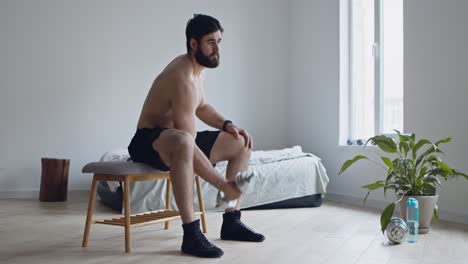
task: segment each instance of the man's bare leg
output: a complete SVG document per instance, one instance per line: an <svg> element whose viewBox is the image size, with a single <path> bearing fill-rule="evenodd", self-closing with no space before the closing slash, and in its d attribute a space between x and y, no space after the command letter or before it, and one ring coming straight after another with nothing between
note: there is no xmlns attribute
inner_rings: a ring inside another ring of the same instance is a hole
<svg viewBox="0 0 468 264"><path fill-rule="evenodd" d="M226 177L229 179L234 179L238 173L247 170L251 152L245 144L245 141L243 137L236 138L232 135L227 133L221 132L218 137L211 151L210 158L213 163L223 160L228 160L228 165L226 173ZM240 197L238 202L234 208L227 208L225 213L223 215L223 223L221 229L221 239L226 240L246 241L255 242L261 242L266 238L261 234L257 233L248 227L241 221L240 202Z"/></svg>
<svg viewBox="0 0 468 264"><path fill-rule="evenodd" d="M235 181L235 178L238 173L247 170L251 153L251 151L245 144L244 138L240 135L237 139L232 135L225 132L221 132L218 137L211 151L210 156L210 161L214 163L225 160L229 161L228 162L226 173L226 179L229 181ZM225 212L231 212L235 210L239 210L241 202L242 196L241 196L236 204L235 208L226 208Z"/></svg>
<svg viewBox="0 0 468 264"><path fill-rule="evenodd" d="M183 223L182 227L184 231L183 239L181 249L184 253L201 257L220 257L224 254L222 250L209 242L200 230L200 221L195 219L193 203L194 165L193 167L195 141L191 134L186 132L174 129L166 129L160 134L158 139L153 142L153 147L159 154L164 163L171 167L171 180L174 194L181 218ZM206 180L224 188L223 183L224 179L217 175L209 175Z"/></svg>
<svg viewBox="0 0 468 264"><path fill-rule="evenodd" d="M162 132L157 140L153 143L153 147L159 154L164 163L171 168L171 177L172 187L180 215L183 223L190 223L196 220L194 213L193 202L193 187L194 183L193 172L193 151L195 143L194 143L193 138L189 133L171 129L167 129Z"/></svg>
<svg viewBox="0 0 468 264"><path fill-rule="evenodd" d="M173 190L176 201L183 223L189 223L195 220L193 204L193 179L194 171L205 180L220 190L224 192L229 199L236 199L240 197L240 192L236 187L234 182L230 182L221 177L212 166L208 159L195 144L193 137L189 133L174 129L167 129L162 132L157 140L152 145L158 153L165 164L171 168L171 181L173 185Z"/></svg>
<svg viewBox="0 0 468 264"><path fill-rule="evenodd" d="M213 185L219 190L224 192L227 198L230 200L238 199L241 194L235 183L234 178L230 179L225 179L219 175L217 171L213 167L211 162L199 148L195 144L194 149L193 164L195 173L203 178ZM209 179L213 179L211 183Z"/></svg>

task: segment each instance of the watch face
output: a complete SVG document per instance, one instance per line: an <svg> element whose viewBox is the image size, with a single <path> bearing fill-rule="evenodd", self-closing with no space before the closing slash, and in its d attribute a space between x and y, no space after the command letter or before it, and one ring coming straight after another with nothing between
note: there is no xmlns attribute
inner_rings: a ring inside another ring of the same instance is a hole
<svg viewBox="0 0 468 264"><path fill-rule="evenodd" d="M224 120L223 129L222 127L223 131L226 131L226 129L229 124L232 124L232 121L228 120L226 120L225 122Z"/></svg>

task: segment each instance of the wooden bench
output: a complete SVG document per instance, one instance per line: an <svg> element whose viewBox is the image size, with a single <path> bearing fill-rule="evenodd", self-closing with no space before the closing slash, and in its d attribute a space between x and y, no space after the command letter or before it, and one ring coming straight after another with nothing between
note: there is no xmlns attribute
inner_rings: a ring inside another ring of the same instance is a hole
<svg viewBox="0 0 468 264"><path fill-rule="evenodd" d="M125 227L125 252L130 253L130 228L165 222L165 229L169 229L169 221L181 218L178 211L170 210L171 192L171 188L170 173L160 171L148 165L141 163L122 161L107 161L105 162L95 162L89 163L82 168L82 173L94 173L88 207L82 247L87 247L91 224L101 224ZM137 214L131 214L130 205L130 183L137 181L146 181L149 180L166 180L166 208L161 210L148 212ZM123 182L123 199L124 203L123 208L124 213L122 217L98 220L92 220L97 189L97 185L98 181L119 181ZM199 212L195 212L195 215L200 215L202 226L202 230L205 234L207 231L204 206L199 176L195 176L195 180L199 205Z"/></svg>

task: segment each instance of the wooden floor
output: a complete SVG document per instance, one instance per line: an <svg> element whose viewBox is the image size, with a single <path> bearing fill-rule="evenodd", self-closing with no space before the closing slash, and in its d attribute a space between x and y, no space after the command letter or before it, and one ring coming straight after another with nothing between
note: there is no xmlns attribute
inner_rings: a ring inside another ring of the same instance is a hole
<svg viewBox="0 0 468 264"><path fill-rule="evenodd" d="M444 222L433 224L433 229L426 235L421 236L417 244L387 245L379 230L379 212L373 209L360 208L326 201L320 208L252 211L243 212L243 220L255 230L264 234L267 239L262 243L234 242L219 240L219 233L222 217L221 213L210 212L207 216L208 232L207 237L226 252L221 259L202 259L180 254L182 231L179 221L173 221L169 230L164 230L164 224L153 225L132 229L132 253L128 255L124 253L124 230L120 227L97 225L92 225L88 249L81 246L88 197L69 197L68 202L58 203L42 203L36 200L0 200L0 263L141 263L340 263L397 263L401 264L432 263L456 264L468 263L468 226ZM98 217L105 217L115 214L98 203L96 209Z"/></svg>

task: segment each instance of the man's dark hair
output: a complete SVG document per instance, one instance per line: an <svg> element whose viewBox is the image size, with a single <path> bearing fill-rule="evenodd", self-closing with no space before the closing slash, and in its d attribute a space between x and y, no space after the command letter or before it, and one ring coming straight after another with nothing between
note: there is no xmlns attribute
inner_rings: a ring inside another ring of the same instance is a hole
<svg viewBox="0 0 468 264"><path fill-rule="evenodd" d="M209 34L215 32L219 30L222 34L224 30L216 18L206 15L198 14L194 14L194 17L190 19L187 23L186 32L185 31L186 37L186 41L187 51L189 52L191 51L190 40L193 37L198 43L204 35Z"/></svg>

